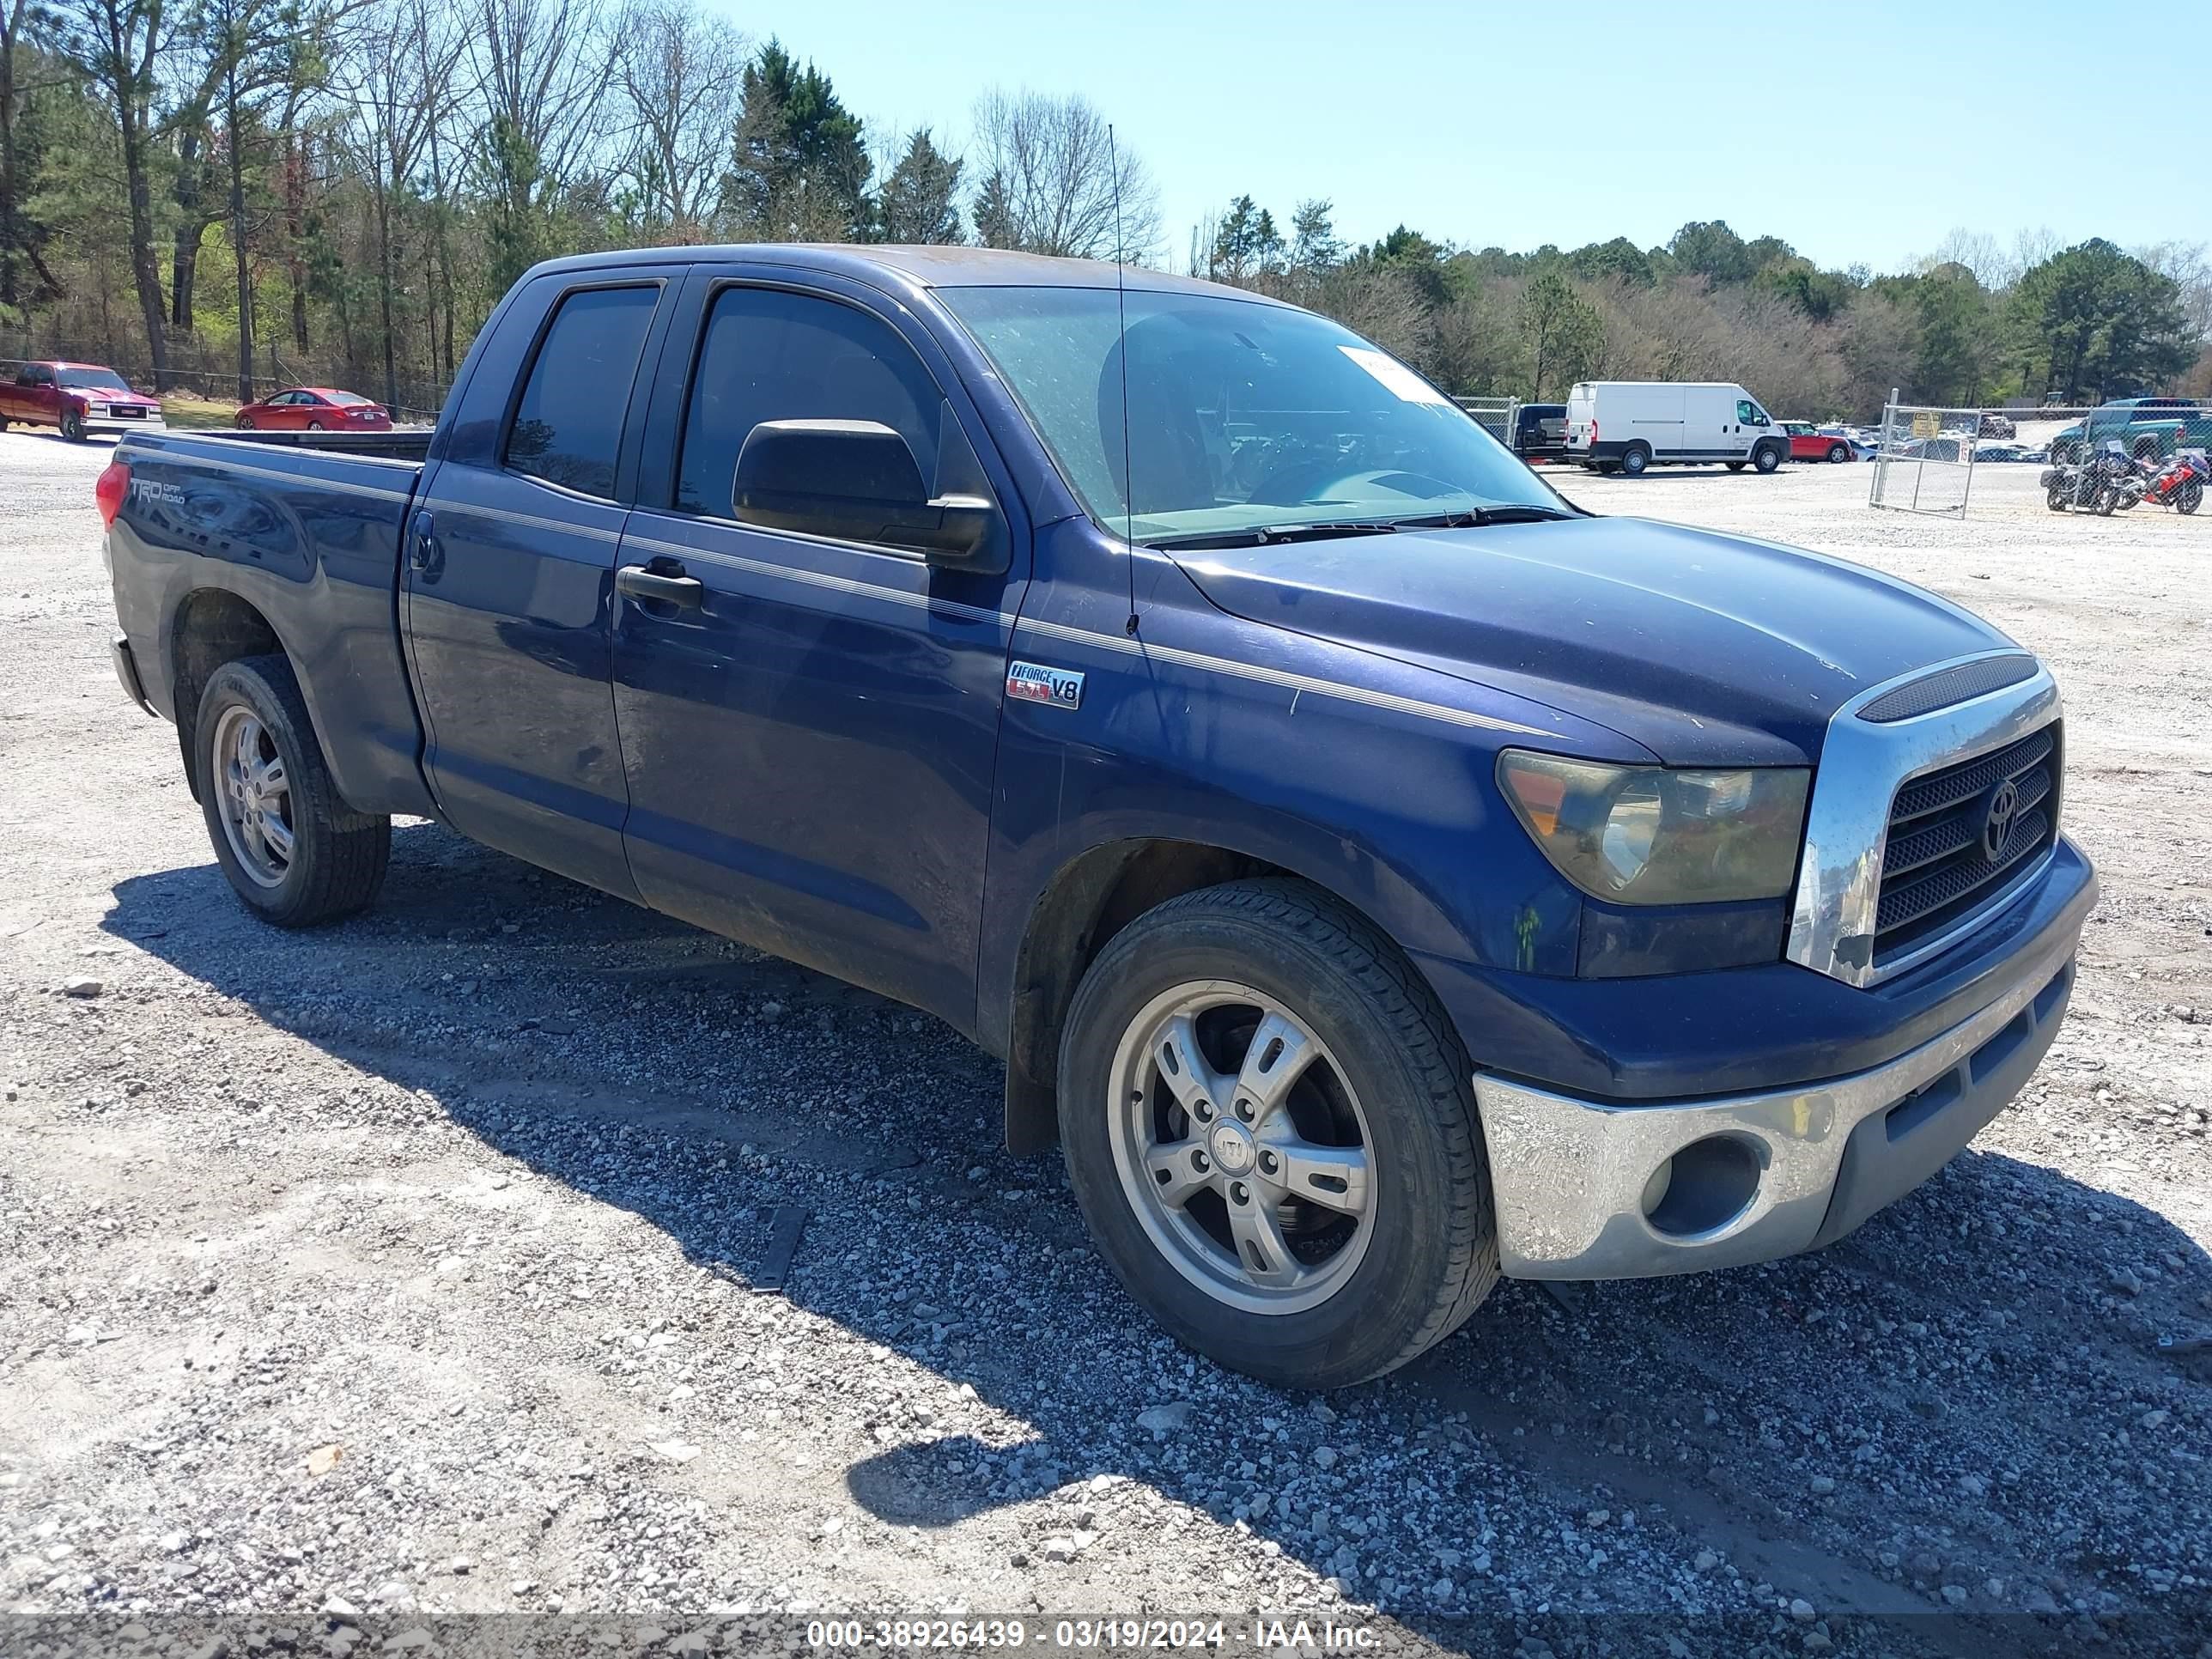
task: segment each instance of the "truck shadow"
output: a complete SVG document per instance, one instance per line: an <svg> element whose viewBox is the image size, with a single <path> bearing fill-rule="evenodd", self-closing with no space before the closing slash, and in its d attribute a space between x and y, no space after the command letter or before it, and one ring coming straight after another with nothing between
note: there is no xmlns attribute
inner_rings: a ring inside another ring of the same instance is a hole
<svg viewBox="0 0 2212 1659"><path fill-rule="evenodd" d="M123 881L106 930L347 1063L434 1097L451 1121L546 1176L649 1220L699 1266L744 1286L763 1263L777 1207L811 1212L783 1295L1028 1425L1018 1440L939 1437L926 1422L886 1425L903 1444L848 1453L852 1499L885 1522L932 1528L1032 1500L1073 1540L1097 1476L1134 1480L1270 1544L1433 1640L1465 1644L1468 1613L1626 1607L1623 1570L1689 1607L1739 1606L1759 1583L1840 1613L1940 1612L1948 1582L1978 1612L2056 1611L2073 1596L2136 1598L2132 1562L2167 1565L2164 1517L2206 1513L2212 1491L2203 1459L2169 1459L2158 1427L2203 1413L2212 1361L2159 1351L2158 1335L2200 1325L2212 1299L2212 1259L2162 1215L2035 1164L1976 1152L1823 1255L1717 1275L1543 1290L1505 1283L1462 1333L1404 1371L1317 1402L1224 1372L1162 1338L1091 1251L1055 1158L1011 1161L998 1149L1000 1069L988 1057L925 1017L591 892L419 823L398 830L385 900L371 915L315 933L281 934L247 918L211 863ZM1192 1580L1194 1607L1251 1595ZM2070 1091L2062 1045L2045 1070Z"/></svg>

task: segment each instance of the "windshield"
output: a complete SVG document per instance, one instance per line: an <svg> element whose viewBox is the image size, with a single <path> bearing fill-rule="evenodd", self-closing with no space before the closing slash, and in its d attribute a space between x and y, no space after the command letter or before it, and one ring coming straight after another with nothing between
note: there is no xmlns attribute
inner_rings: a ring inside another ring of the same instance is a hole
<svg viewBox="0 0 2212 1659"><path fill-rule="evenodd" d="M131 389L118 374L111 369L64 368L58 371L58 384L65 387L85 389L103 389L129 392Z"/></svg>
<svg viewBox="0 0 2212 1659"><path fill-rule="evenodd" d="M1062 288L976 288L943 290L943 296L1004 376L1093 518L1139 542L1164 542L1305 525L1385 523L1522 506L1565 516L1573 511L1450 400L1395 359L1330 321L1288 307L1206 295ZM1127 301L1127 434L1123 431L1121 298Z"/></svg>

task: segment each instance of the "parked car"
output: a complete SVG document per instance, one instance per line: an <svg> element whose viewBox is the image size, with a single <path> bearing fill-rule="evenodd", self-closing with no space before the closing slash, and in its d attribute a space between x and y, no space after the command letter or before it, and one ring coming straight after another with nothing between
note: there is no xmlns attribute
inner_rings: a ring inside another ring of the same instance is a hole
<svg viewBox="0 0 2212 1659"><path fill-rule="evenodd" d="M1805 422L1784 421L1778 423L1788 437L1790 459L1839 463L1850 461L1854 455L1849 441L1840 432L1830 433Z"/></svg>
<svg viewBox="0 0 2212 1659"><path fill-rule="evenodd" d="M1571 389L1567 407L1568 456L1592 470L1639 476L1650 466L1718 461L1738 471L1747 464L1770 474L1789 456L1789 441L1769 416L1741 386L1731 383L1598 382L1577 384Z"/></svg>
<svg viewBox="0 0 2212 1659"><path fill-rule="evenodd" d="M2043 459L2040 455L2028 447L2016 443L1978 443L1973 447L1972 454L1975 463L2016 463Z"/></svg>
<svg viewBox="0 0 2212 1659"><path fill-rule="evenodd" d="M1931 1176L2018 1093L2059 1029L2095 876L2060 828L2060 698L2038 659L1958 605L1848 563L1690 527L1579 512L1413 371L1329 320L1256 295L1143 270L971 248L810 246L606 252L536 266L479 332L434 433L134 435L98 481L127 696L175 726L217 863L248 910L281 927L325 921L374 899L401 812L936 1014L1006 1061L1006 1138L1017 1152L1058 1142L1097 1245L1135 1298L1192 1348L1278 1384L1328 1388L1389 1371L1450 1334L1504 1276L1584 1281L1741 1265L1827 1245Z"/></svg>
<svg viewBox="0 0 2212 1659"><path fill-rule="evenodd" d="M1978 435L1981 439L2010 440L2018 434L2015 423L2007 416L1995 412L1984 412L1979 417Z"/></svg>
<svg viewBox="0 0 2212 1659"><path fill-rule="evenodd" d="M102 366L55 361L24 362L10 383L0 385L0 430L11 422L57 428L64 438L80 442L96 429L118 432L161 428L165 424L159 400L136 392L117 371Z"/></svg>
<svg viewBox="0 0 2212 1659"><path fill-rule="evenodd" d="M241 406L234 422L241 430L389 431L392 424L386 409L356 392L324 387L301 387L281 391L259 402Z"/></svg>
<svg viewBox="0 0 2212 1659"><path fill-rule="evenodd" d="M2082 421L2064 428L2051 439L2048 448L2053 463L2075 465L2111 440L2119 440L2130 458L2142 462L2171 459L2179 449L2212 446L2212 407L2201 401L2173 397L2137 397L2109 401Z"/></svg>
<svg viewBox="0 0 2212 1659"><path fill-rule="evenodd" d="M1566 406L1562 404L1530 404L1520 405L1516 410L1511 447L1527 461L1565 459L1566 453Z"/></svg>

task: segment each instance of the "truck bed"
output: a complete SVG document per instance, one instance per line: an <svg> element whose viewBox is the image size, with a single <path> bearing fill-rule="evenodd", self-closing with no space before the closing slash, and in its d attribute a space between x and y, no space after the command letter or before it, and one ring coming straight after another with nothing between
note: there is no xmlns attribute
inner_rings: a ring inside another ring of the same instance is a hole
<svg viewBox="0 0 2212 1659"><path fill-rule="evenodd" d="M400 643L397 605L404 533L432 434L419 430L372 434L144 432L119 441L114 458L130 470L129 490L107 537L118 618L150 703L188 730L198 695L191 662L178 660L179 619L191 607L216 606L228 626L280 645L291 657L334 778L346 799L361 811L428 813L434 811L420 771L422 734Z"/></svg>

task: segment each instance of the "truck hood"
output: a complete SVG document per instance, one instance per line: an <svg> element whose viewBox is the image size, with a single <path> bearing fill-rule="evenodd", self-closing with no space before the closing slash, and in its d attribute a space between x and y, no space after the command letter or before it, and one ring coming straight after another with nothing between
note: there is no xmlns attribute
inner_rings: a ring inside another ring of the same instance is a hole
<svg viewBox="0 0 2212 1659"><path fill-rule="evenodd" d="M1998 630L1941 598L1867 568L1781 545L1637 519L1594 518L1559 522L1373 535L1259 547L1178 551L1175 559L1215 606L1249 620L1352 646L1540 702L1619 731L1671 765L1799 764L1817 759L1829 716L1854 695L1913 669L2013 643Z"/></svg>

